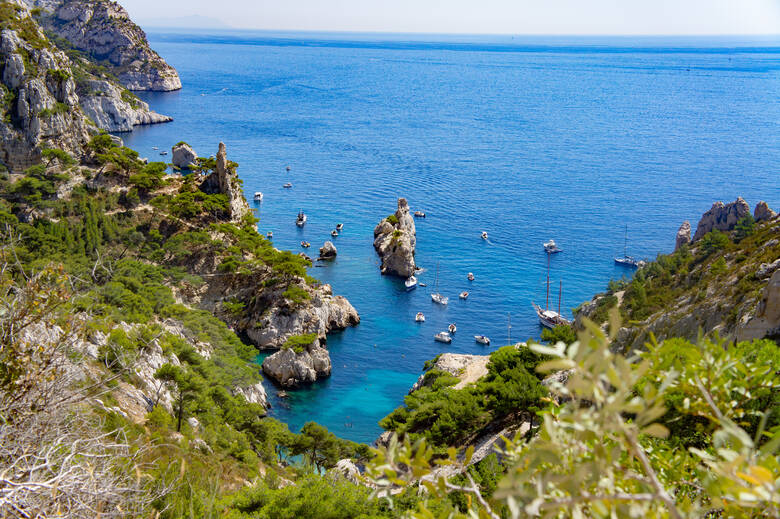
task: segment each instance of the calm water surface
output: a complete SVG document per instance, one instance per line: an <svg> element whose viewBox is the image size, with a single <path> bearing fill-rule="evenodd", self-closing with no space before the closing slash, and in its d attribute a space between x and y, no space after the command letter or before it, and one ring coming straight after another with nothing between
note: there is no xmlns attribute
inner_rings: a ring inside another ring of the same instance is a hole
<svg viewBox="0 0 780 519"><path fill-rule="evenodd" d="M263 204L255 204L262 232L273 231L276 247L298 251L301 239L312 242L312 254L339 221L346 227L335 241L339 259L310 272L350 299L361 315L361 325L328 337L334 374L325 381L293 393L282 403L268 381L274 415L297 429L308 420L318 421L345 438L371 442L381 430L376 422L399 404L427 360L441 352L485 353L507 342L510 315L512 341L540 336L530 301L544 302L545 257L541 242L553 237L565 251L553 257L551 276L556 288L562 280L565 313L604 288L608 280L631 273L613 264L612 256L623 253L624 229L628 225L629 253L648 258L672 250L676 229L685 218L695 223L713 201L743 197L752 205L761 199L780 207L780 48L777 41L677 39L539 39L247 33L200 34L150 34L153 47L179 70L184 86L181 92L141 95L155 110L175 117L174 123L141 128L123 138L149 160L159 160L152 146L168 149L181 139L191 143L202 157L215 154L219 140L226 142L229 157L239 163L246 194L265 192ZM417 222L417 263L427 269L419 278L430 286L406 293L402 281L380 276L372 242L375 223L393 211L400 195L428 216ZM429 296L437 263L443 292L451 297L449 307L434 307ZM435 343L432 336L454 321L459 329L451 346ZM490 350L474 343L473 334L486 334L494 340ZM310 216L303 231L293 224L299 208ZM426 313L425 325L413 322L417 311ZM463 289L472 292L467 302L456 297ZM475 272L476 282L466 281L468 271Z"/></svg>

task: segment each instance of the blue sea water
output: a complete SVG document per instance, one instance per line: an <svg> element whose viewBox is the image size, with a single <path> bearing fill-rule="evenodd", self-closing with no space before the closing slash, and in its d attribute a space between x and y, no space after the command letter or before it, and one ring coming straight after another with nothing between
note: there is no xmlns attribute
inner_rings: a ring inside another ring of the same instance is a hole
<svg viewBox="0 0 780 519"><path fill-rule="evenodd" d="M191 143L202 157L216 153L218 141L226 142L229 158L238 162L246 194L265 192L264 201L256 207L261 232L273 231L276 247L298 251L301 239L311 241L313 255L339 221L345 231L334 241L340 254L335 262L313 268L311 273L348 298L361 314L361 325L328 337L334 372L330 378L280 400L268 381L274 414L295 429L313 419L344 437L370 443L380 431L377 421L399 405L427 359L441 352L484 353L507 343L510 316L512 341L540 337L531 301L544 304L546 261L541 242L553 237L565 251L552 257L553 305L557 304L557 286L562 281L564 313L605 288L607 281L632 273L613 264L613 256L622 254L627 225L630 254L648 259L672 250L677 227L687 218L694 225L714 201L743 197L752 205L761 200L780 207L780 45L777 40L689 39L435 37L371 35L240 33L150 33L151 45L179 71L185 88L181 92L140 94L155 110L175 117L172 123L135 129L124 141L150 160L160 160L152 146L168 149L181 139ZM428 216L417 220L417 263L427 270L419 278L429 286L405 293L402 281L381 276L372 243L375 223L395 210L399 195ZM429 296L437 263L442 291L451 298L447 308L433 305ZM452 345L435 344L432 336L453 321L459 326ZM299 208L305 210L310 220L302 231L293 224ZM494 341L489 349L474 343L473 334L487 334ZM424 325L413 322L417 311L427 314ZM472 292L468 301L457 300L462 289ZM470 270L477 276L472 284L465 279Z"/></svg>

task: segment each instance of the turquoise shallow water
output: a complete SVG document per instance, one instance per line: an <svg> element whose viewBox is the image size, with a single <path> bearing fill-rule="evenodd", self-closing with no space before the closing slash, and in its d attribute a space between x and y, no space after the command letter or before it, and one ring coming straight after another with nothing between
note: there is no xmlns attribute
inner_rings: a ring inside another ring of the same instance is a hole
<svg viewBox="0 0 780 519"><path fill-rule="evenodd" d="M623 252L624 225L629 225L629 252L644 258L672 250L676 229L685 218L695 223L713 201L743 197L752 205L761 199L780 207L780 50L776 41L625 39L526 39L246 33L200 34L150 34L153 47L179 70L185 87L181 92L141 95L157 110L176 118L173 123L142 128L122 137L143 155L158 161L152 146L166 149L183 139L203 156L214 154L220 139L227 144L229 157L239 163L246 194L263 190L266 199L256 207L262 232L273 230L276 247L297 250L303 238L319 248L337 222L345 223L344 233L334 240L340 254L335 262L312 270L312 274L349 298L363 318L360 326L329 336L334 375L281 401L270 384L274 415L296 427L315 419L350 440L372 441L380 431L377 421L400 403L426 360L443 351L483 354L507 342L507 314L511 315L513 340L540 336L530 301L544 302L545 262L541 242L553 237L565 251L552 258L552 281L564 281L564 309L570 309L604 288L608 280L631 273L613 264L612 257ZM397 196L407 196L413 209L423 209L429 217L418 221L417 263L428 270L419 277L430 286L406 293L400 280L380 276L372 244L374 224L394 210ZM448 308L433 306L429 296L435 264L440 263L441 290L451 297ZM451 346L436 344L431 336L455 321L459 329ZM310 216L305 229L299 231L293 222L300 207ZM494 340L490 350L473 343L473 334L486 334ZM426 324L413 323L417 310L426 313ZM468 301L456 299L461 290L472 292ZM478 278L470 285L465 278L469 270ZM479 237L483 229L491 235L487 243Z"/></svg>

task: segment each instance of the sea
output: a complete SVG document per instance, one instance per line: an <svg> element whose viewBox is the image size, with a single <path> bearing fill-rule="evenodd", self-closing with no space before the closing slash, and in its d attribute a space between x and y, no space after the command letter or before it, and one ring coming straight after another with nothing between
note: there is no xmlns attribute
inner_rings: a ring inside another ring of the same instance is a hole
<svg viewBox="0 0 780 519"><path fill-rule="evenodd" d="M780 38L667 38L470 36L155 30L148 35L153 48L178 70L184 87L179 92L138 94L155 110L175 118L171 123L138 128L120 137L148 160L171 160L157 152L185 140L202 156L215 155L220 140L226 144L229 158L238 162L245 193L260 220L259 232L272 231L275 247L299 252L302 239L311 242L310 256L328 239L339 249L336 261L312 267L309 273L349 299L362 317L359 326L328 335L327 345L334 365L331 377L279 398L279 389L266 379L273 415L297 430L307 421L318 421L343 438L370 443L382 432L378 422L401 403L427 360L443 352L486 354L506 344L541 337L532 301L566 313L606 288L608 281L633 275L612 260L625 253L646 260L673 251L676 231L685 219L694 226L715 201L733 201L740 195L752 206L761 199L780 207ZM416 263L424 269L418 279L425 285L407 293L401 279L382 276L372 243L375 224L395 210L399 196L427 216L417 219ZM553 238L564 251L550 258L550 295L546 296L547 258L542 243ZM451 345L434 342L433 336L453 322L458 328ZM439 290L449 298L449 306L434 305L430 297L438 273ZM294 225L299 209L309 216L303 230ZM491 346L477 345L473 335L488 335ZM329 235L338 222L345 226L337 239ZM256 190L264 193L262 204L250 200ZM426 323L415 323L415 313L424 312ZM471 294L465 302L457 297L464 290Z"/></svg>

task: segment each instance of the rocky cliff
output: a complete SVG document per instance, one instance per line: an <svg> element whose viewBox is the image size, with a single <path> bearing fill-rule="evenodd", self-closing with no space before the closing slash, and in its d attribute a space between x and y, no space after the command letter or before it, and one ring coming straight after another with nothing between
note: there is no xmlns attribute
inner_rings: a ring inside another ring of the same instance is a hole
<svg viewBox="0 0 780 519"><path fill-rule="evenodd" d="M704 213L698 224L692 241L696 241L700 239L709 232L715 230L727 232L733 230L738 221L750 214L750 207L740 196L736 201L726 204L720 201L714 203L710 210Z"/></svg>
<svg viewBox="0 0 780 519"><path fill-rule="evenodd" d="M38 2L27 0L45 10L42 19L47 29L66 40L76 49L86 54L97 61L107 63L112 74L116 76L125 87L131 90L160 91L170 91L180 89L182 85L176 70L168 64L150 47L145 34L142 29L133 23L125 9L116 2L103 0L71 0Z"/></svg>
<svg viewBox="0 0 780 519"><path fill-rule="evenodd" d="M414 258L416 242L416 232L414 220L410 212L407 200L399 197L397 211L380 222L374 230L374 247L381 259L381 274L394 275L407 278L413 274L416 267Z"/></svg>

